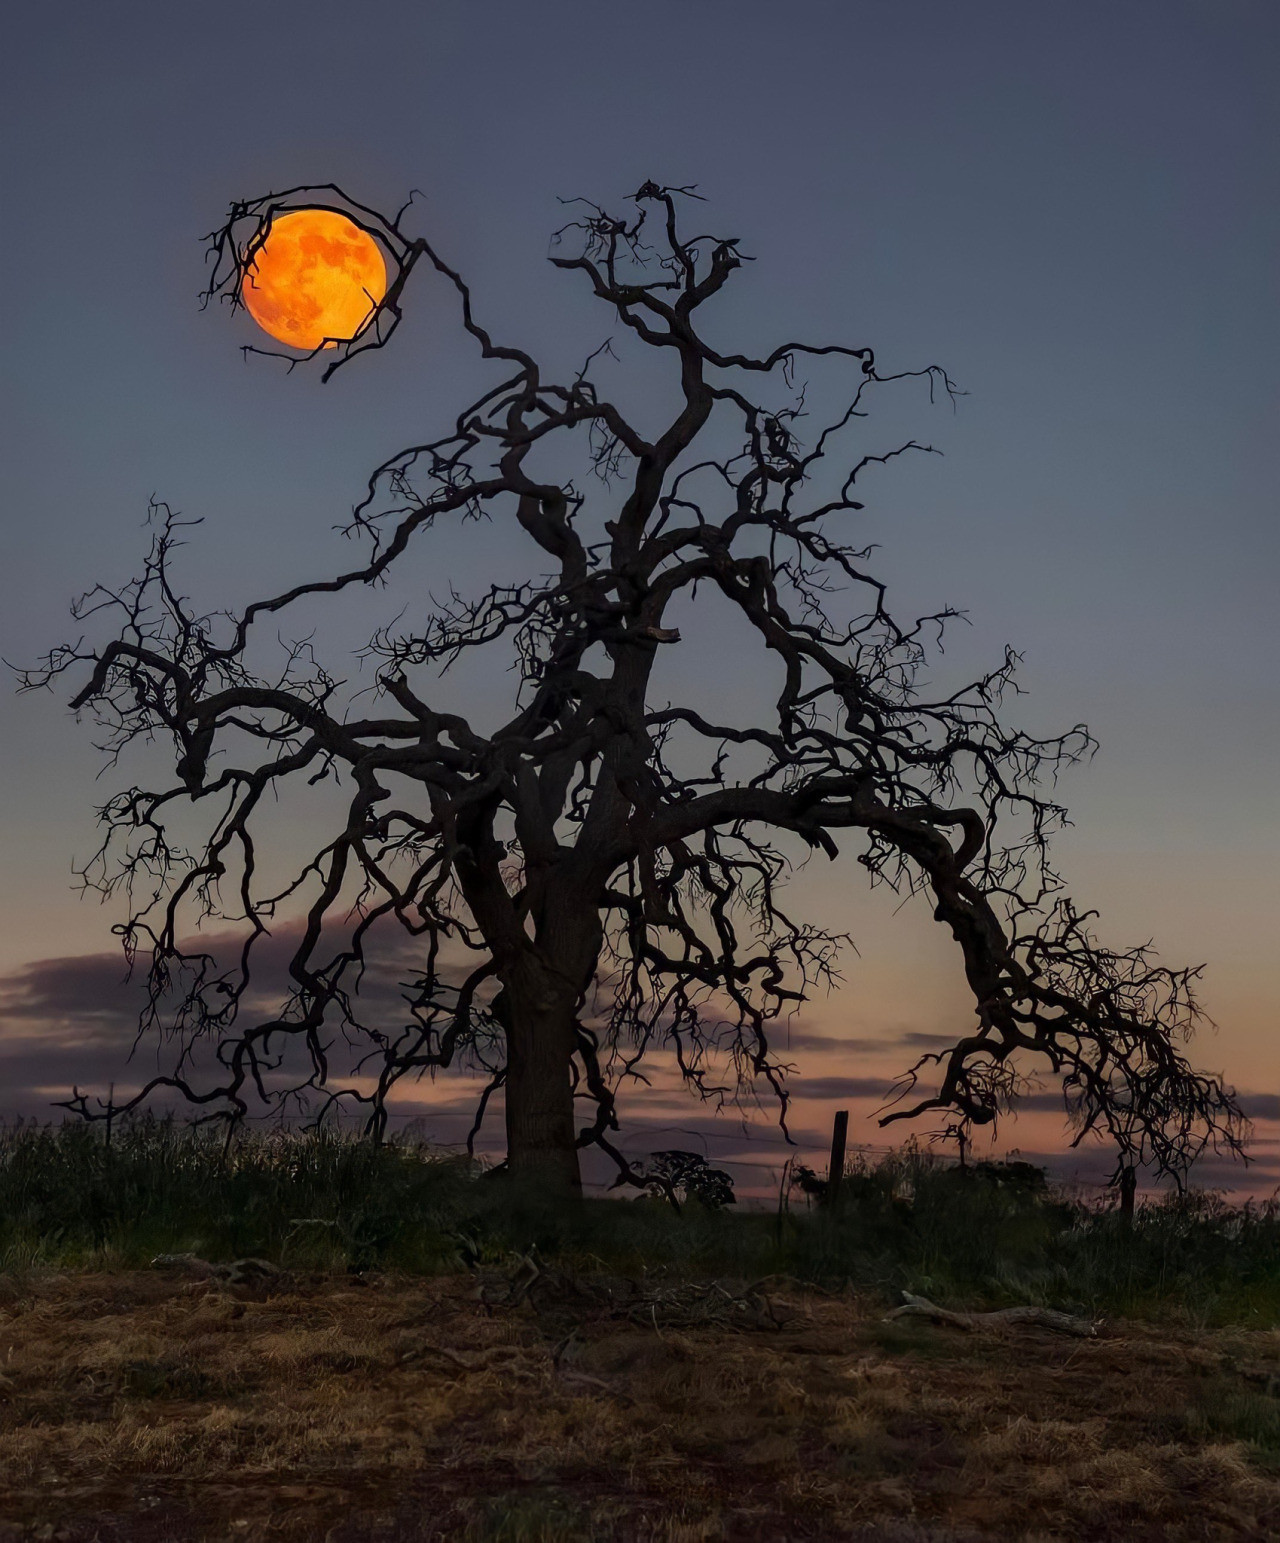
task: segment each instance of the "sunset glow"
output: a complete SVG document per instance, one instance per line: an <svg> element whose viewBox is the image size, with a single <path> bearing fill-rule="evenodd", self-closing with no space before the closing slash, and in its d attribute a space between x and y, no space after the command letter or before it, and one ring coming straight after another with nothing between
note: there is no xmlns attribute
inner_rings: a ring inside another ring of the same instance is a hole
<svg viewBox="0 0 1280 1543"><path fill-rule="evenodd" d="M258 325L277 341L305 351L337 347L337 342L356 337L386 292L386 265L375 241L349 218L331 210L305 209L277 216L250 261L240 291L242 301Z"/></svg>

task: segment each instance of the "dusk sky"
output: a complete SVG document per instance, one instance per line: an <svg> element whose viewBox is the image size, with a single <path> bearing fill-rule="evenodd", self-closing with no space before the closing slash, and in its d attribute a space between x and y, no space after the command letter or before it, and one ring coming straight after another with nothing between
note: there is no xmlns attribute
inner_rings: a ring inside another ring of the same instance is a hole
<svg viewBox="0 0 1280 1543"><path fill-rule="evenodd" d="M1280 1110L1277 534L1280 11L1272 1L790 0L574 0L399 0L369 9L327 4L41 3L6 21L3 71L5 270L0 655L25 664L73 632L66 603L97 580L122 582L141 562L152 494L204 521L184 555L186 588L211 609L328 572L351 553L336 533L374 464L450 421L484 378L444 287L416 274L394 342L320 384L318 369L241 356L256 330L244 313L200 308L205 235L236 199L323 181L392 212L417 188L416 225L468 277L483 324L566 372L611 331L582 283L547 264L548 239L575 194L618 209L643 180L698 185L705 227L740 238L748 263L717 311L717 337L755 351L793 337L872 346L885 370L941 363L965 391L956 408L899 392L865 426L867 450L914 436L944 453L896 461L866 487L865 530L899 613L962 609L937 680L983 669L1010 643L1026 657L1008 717L1036 731L1089 723L1102 749L1060 786L1075 824L1057 840L1057 863L1109 942L1153 942L1168 963L1204 962L1203 1003L1220 1028L1196 1041L1191 1059L1227 1077L1256 1116L1256 1168L1246 1177L1207 1167L1204 1180L1268 1193L1280 1183ZM93 808L117 785L59 695L23 696L0 694L4 885L0 895L0 1115L41 1114L68 1083L128 1086L129 1023L110 908L77 897L71 870L94 846ZM954 948L920 905L870 893L852 856L799 881L805 908L855 939L840 993L811 1005L794 1035L798 1129L813 1160L837 1105L854 1109L857 1139L887 1142L869 1121L884 1081L935 1039L966 1032L973 1015ZM781 1161L764 1113L753 1136L662 1091L630 1094L632 1150L683 1144L682 1128L745 1171ZM733 698L751 690L731 640L695 633L665 680ZM1064 1145L1064 1122L1040 1100L999 1142L1042 1154ZM475 549L444 536L432 551L442 582L471 572ZM378 610L363 598L332 660Z"/></svg>

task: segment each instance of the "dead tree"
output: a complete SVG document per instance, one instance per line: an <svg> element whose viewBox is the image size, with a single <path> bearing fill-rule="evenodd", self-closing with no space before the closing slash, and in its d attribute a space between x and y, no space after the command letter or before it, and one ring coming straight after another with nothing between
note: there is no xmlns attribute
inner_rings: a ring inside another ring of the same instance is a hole
<svg viewBox="0 0 1280 1543"><path fill-rule="evenodd" d="M919 673L951 612L899 624L856 536L863 474L923 445L864 450L857 442L871 399L889 383L915 380L946 399L957 389L940 367L882 372L870 347L790 342L759 356L712 346L700 317L742 264L737 240L684 233L691 192L647 182L624 218L582 201L553 244L551 262L586 286L630 344L670 362L672 402L656 431L643 431L600 389L601 350L564 382L548 378L530 351L495 341L474 314L470 289L425 240L333 188L300 188L237 206L211 241L210 295L238 303L247 256L280 214L299 207L340 208L382 245L393 281L362 334L328 354L325 375L392 337L413 268L431 266L458 297L462 326L494 368L494 383L448 427L379 465L348 527L365 556L345 572L309 577L234 614L205 614L184 599L172 562L182 523L162 507L141 577L85 596L75 613L111 628L104 642L59 647L25 681L35 687L84 670L71 705L103 724L112 756L142 741L171 744L171 779L121 790L101 811L106 836L85 880L134 897L122 940L149 970L148 1027L175 1033L183 1055L115 1113L169 1089L228 1119L301 1093L319 1117L336 1101L360 1103L378 1134L395 1084L473 1058L491 1072L480 1108L503 1089L509 1170L577 1189L581 1147L600 1146L639 1184L615 1143L618 1086L660 1045L705 1099L773 1089L785 1130L786 1076L771 1031L832 974L840 938L784 909L781 887L799 858L852 851L876 884L925 893L956 944L975 1015L971 1030L909 1070L884 1123L945 1110L963 1128L989 1125L1038 1070L1058 1076L1077 1132L1108 1131L1126 1159L1178 1174L1207 1143L1239 1147L1242 1120L1228 1090L1187 1063L1180 1046L1197 1021L1193 971L1164 968L1144 949L1103 948L1049 866L1047 840L1064 813L1045 789L1093 745L1083 726L1044 740L1004 725L999 710L1017 655L958 690L929 695ZM376 689L358 697L300 644L269 670L261 663L293 609L395 581L405 558L452 521L490 519L522 571L474 595L411 611L371 639ZM757 644L771 699L754 722L715 721L690 706L654 700L654 660L681 643L670 613L702 588L735 609ZM258 833L300 780L339 779L346 812L290 883L267 894L257 880ZM471 650L509 649L518 665L509 716L491 729L440 703L438 672ZM417 961L397 1023L371 1022L358 990L373 938L388 926L419 940ZM294 907L303 921L279 1007L265 1013L249 993L263 939ZM831 409L815 414L796 372L837 368L848 380ZM190 943L195 918L244 931L234 961ZM344 1046L367 1081L349 1084L333 1070ZM195 821L204 834L184 846L173 832ZM77 1092L69 1107L91 1117L93 1100Z"/></svg>

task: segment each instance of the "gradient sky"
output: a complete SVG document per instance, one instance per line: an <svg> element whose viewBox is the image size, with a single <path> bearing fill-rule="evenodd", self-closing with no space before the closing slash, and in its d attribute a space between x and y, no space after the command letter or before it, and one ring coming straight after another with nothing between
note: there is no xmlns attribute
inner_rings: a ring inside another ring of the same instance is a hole
<svg viewBox="0 0 1280 1543"><path fill-rule="evenodd" d="M367 10L315 0L218 6L42 1L7 20L2 85L5 211L0 654L23 663L67 635L66 600L98 579L124 579L143 553L146 499L154 493L207 522L188 554L189 588L211 606L332 567L342 549L334 534L374 463L453 414L480 374L441 289L423 284L392 347L344 369L330 385L237 352L254 334L246 317L198 310L203 244L232 199L330 179L390 210L420 188L420 227L469 278L485 325L565 369L609 331L583 287L544 262L563 196L616 204L645 178L700 186L707 224L754 256L719 313L724 336L751 348L794 336L872 345L886 369L940 362L967 391L956 413L903 398L874 425L884 449L902 429L940 448L868 484L867 528L902 613L953 605L970 613L945 668L982 668L1009 642L1026 654L1015 718L1036 730L1089 722L1102 752L1062 785L1077 824L1057 843L1060 866L1113 942L1154 941L1169 962L1205 961L1204 1002L1221 1028L1195 1054L1246 1093L1260 1120L1255 1188L1279 1183L1277 700L1277 268L1280 12L1272 1L790 0L393 1ZM107 911L74 895L70 868L92 845L97 759L61 700L1 695L0 1113L37 1109L73 1076L108 1081L128 1017L103 1002L118 973ZM836 1102L869 1112L878 1086L930 1036L963 1030L971 1017L956 959L926 915L863 892L849 861L805 881L805 902L856 935L843 992L808 1014L793 1050L812 1092L798 1125L819 1142ZM678 665L730 694L741 686L732 647L705 646ZM641 1148L665 1121L706 1132L696 1108L662 1094L635 1132ZM1003 1138L1039 1153L1061 1142L1061 1121L1036 1108ZM711 1147L746 1162L753 1149L728 1133ZM471 558L436 547L442 575Z"/></svg>

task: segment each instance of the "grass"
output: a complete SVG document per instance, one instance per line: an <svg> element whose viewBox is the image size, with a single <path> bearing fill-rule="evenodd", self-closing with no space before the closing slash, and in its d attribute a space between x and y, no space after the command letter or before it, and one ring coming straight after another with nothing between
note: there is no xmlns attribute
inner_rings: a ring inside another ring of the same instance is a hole
<svg viewBox="0 0 1280 1543"><path fill-rule="evenodd" d="M1280 1475L1274 1463L1280 1400L1257 1390L1280 1369L1280 1332L1121 1323L1085 1342L1032 1330L975 1337L921 1323L886 1325L874 1294L818 1294L791 1284L774 1296L782 1327L750 1332L713 1321L683 1329L626 1322L588 1307L570 1325L527 1300L512 1310L485 1310L470 1275L294 1277L264 1290L152 1271L34 1271L4 1293L0 1315L0 1538L88 1543L204 1543L239 1538L325 1543L724 1543L848 1539L853 1543L976 1543L981 1540L1197 1543L1280 1533Z"/></svg>
<svg viewBox="0 0 1280 1543"><path fill-rule="evenodd" d="M911 1151L850 1171L838 1209L742 1213L642 1200L558 1209L412 1143L374 1147L334 1136L239 1136L228 1146L208 1133L145 1119L104 1134L82 1126L14 1128L0 1136L0 1542L200 1543L239 1538L311 1543L715 1543L848 1538L853 1543L938 1543L1249 1539L1280 1534L1280 1226L1273 1210L1197 1195L1146 1206L1131 1227L1053 1192L1039 1172L1015 1164L960 1172ZM1033 1329L968 1335L913 1319L885 1322L885 1308L902 1286L959 1307L1031 1301L1106 1318L1098 1339L1074 1340ZM766 1280L771 1317L621 1315L606 1282L643 1279L663 1303L720 1300L697 1283ZM205 1278L149 1265L154 1255L189 1252L215 1262L262 1256L283 1268L279 1275ZM494 1292L533 1247L548 1267L537 1292Z"/></svg>
<svg viewBox="0 0 1280 1543"><path fill-rule="evenodd" d="M891 1297L903 1288L967 1307L1029 1301L1094 1315L1157 1317L1174 1312L1203 1327L1280 1323L1280 1217L1274 1204L1233 1206L1203 1192L1171 1197L1141 1207L1133 1225L1055 1194L1040 1171L1022 1164L984 1165L963 1171L909 1149L848 1172L838 1210L737 1211L687 1204L678 1216L662 1201L593 1200L566 1212L416 1143L394 1142L378 1147L340 1135L238 1134L232 1141L167 1120L142 1119L116 1128L108 1144L101 1129L78 1124L12 1127L0 1134L0 1267L141 1267L158 1254L190 1251L214 1261L258 1256L293 1269L390 1270L429 1275L499 1260L534 1245L545 1258L588 1268L759 1278L780 1273L817 1286L870 1288Z"/></svg>
<svg viewBox="0 0 1280 1543"><path fill-rule="evenodd" d="M1199 1395L1187 1411L1186 1421L1189 1432L1210 1441L1226 1441L1243 1443L1256 1463L1280 1475L1280 1399L1242 1387L1237 1380L1225 1375L1216 1379Z"/></svg>

